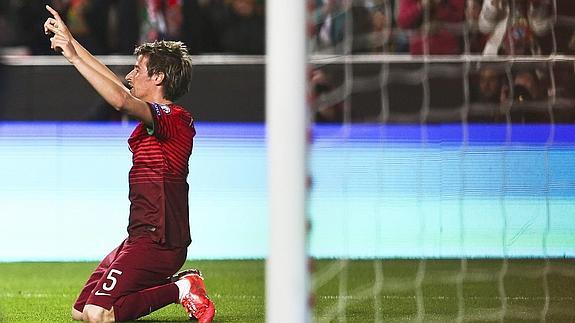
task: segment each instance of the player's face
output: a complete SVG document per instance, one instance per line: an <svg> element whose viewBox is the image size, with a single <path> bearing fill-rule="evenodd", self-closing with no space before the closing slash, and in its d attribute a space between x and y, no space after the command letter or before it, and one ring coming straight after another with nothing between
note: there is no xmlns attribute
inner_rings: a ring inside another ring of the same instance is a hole
<svg viewBox="0 0 575 323"><path fill-rule="evenodd" d="M130 88L130 92L133 96L143 100L145 100L146 95L152 94L151 90L154 85L154 81L152 79L148 74L147 65L148 57L139 55L133 69L127 74L125 78L128 83Z"/></svg>

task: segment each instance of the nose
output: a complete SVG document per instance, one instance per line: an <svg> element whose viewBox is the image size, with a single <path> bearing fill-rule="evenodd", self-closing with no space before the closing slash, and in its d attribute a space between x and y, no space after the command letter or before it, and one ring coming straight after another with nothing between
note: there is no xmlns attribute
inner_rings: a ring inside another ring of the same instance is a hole
<svg viewBox="0 0 575 323"><path fill-rule="evenodd" d="M133 70L131 71L127 74L126 73L125 79L126 81L130 81L132 78Z"/></svg>

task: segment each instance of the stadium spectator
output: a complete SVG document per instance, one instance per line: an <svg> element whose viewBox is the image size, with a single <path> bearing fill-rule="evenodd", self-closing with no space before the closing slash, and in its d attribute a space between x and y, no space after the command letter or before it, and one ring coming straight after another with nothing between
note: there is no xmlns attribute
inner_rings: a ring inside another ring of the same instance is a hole
<svg viewBox="0 0 575 323"><path fill-rule="evenodd" d="M496 67L491 65L481 66L478 75L477 86L472 89L471 94L471 99L473 102L484 103L500 103L502 100L502 90L506 81L504 73Z"/></svg>
<svg viewBox="0 0 575 323"><path fill-rule="evenodd" d="M534 69L528 69L519 71L515 74L513 83L514 87L514 100L518 102L531 101L542 100L546 98L546 92L542 78L538 75L538 71Z"/></svg>
<svg viewBox="0 0 575 323"><path fill-rule="evenodd" d="M505 117L503 101L507 98L504 95L504 90L507 86L508 81L505 72L504 66L495 63L491 64L487 63L480 66L477 73L473 73L470 82L470 105L468 121L477 122L500 122L505 121Z"/></svg>
<svg viewBox="0 0 575 323"><path fill-rule="evenodd" d="M403 53L409 51L409 41L407 36L403 30L396 28L393 16L393 8L389 3L376 5L372 8L369 8L369 19L371 22L371 31L369 35L369 41L371 45L371 51L375 53Z"/></svg>
<svg viewBox="0 0 575 323"><path fill-rule="evenodd" d="M167 35L167 23L163 11L163 0L145 0L143 9L142 20L140 24L140 42L155 41L153 40L164 39Z"/></svg>
<svg viewBox="0 0 575 323"><path fill-rule="evenodd" d="M479 28L484 33L489 34L489 38L485 46L483 53L487 55L527 55L540 54L541 50L537 38L543 35L549 31L552 25L551 8L551 2L547 0L484 0L479 19Z"/></svg>
<svg viewBox="0 0 575 323"><path fill-rule="evenodd" d="M169 0L164 2L164 14L166 22L166 31L167 35L166 39L172 40L181 38L183 21L183 15L182 10L183 6L182 1L184 0Z"/></svg>
<svg viewBox="0 0 575 323"><path fill-rule="evenodd" d="M156 40L177 39L181 37L183 20L182 5L182 0L146 0L143 2L142 19L140 29L140 42L148 42Z"/></svg>
<svg viewBox="0 0 575 323"><path fill-rule="evenodd" d="M401 0L397 20L399 27L410 30L411 34L410 39L410 53L414 55L430 54L435 55L461 54L461 38L456 29L462 29L453 26L454 23L462 23L465 15L464 9L465 5L465 0Z"/></svg>
<svg viewBox="0 0 575 323"><path fill-rule="evenodd" d="M54 33L50 40L51 48L63 55L110 105L140 121L128 141L133 157L133 164L129 176L129 198L131 203L127 238L100 263L86 283L72 309L72 319L93 322L131 321L172 303L181 303L190 318L196 318L200 322L210 322L215 314L214 304L207 297L203 280L198 271L186 271L174 277L175 283L168 279L182 266L186 259L188 246L191 242L188 215L188 164L192 149L195 130L191 114L173 102L187 92L191 81L191 58L182 42L164 41L142 44L134 50L137 57L135 66L125 78L130 87L125 87L115 74L74 39L68 28L57 12L46 6L54 18L48 18L44 24L44 33Z"/></svg>
<svg viewBox="0 0 575 323"><path fill-rule="evenodd" d="M337 53L343 52L343 45L342 43L345 37L345 24L347 7L343 1L344 0L315 0L313 9L311 15L311 19L314 25L314 30L312 51L317 51Z"/></svg>
<svg viewBox="0 0 575 323"><path fill-rule="evenodd" d="M509 107L510 116L512 122L524 123L541 122L547 123L550 122L550 118L547 99L548 99L548 92L542 75L542 71L531 67L518 67L513 76L512 88L506 85L503 87L502 105Z"/></svg>
<svg viewBox="0 0 575 323"><path fill-rule="evenodd" d="M265 53L265 21L263 15L263 8L254 0L231 0L228 9L226 18L222 20L219 27L219 42L223 53L239 54L260 55Z"/></svg>
<svg viewBox="0 0 575 323"><path fill-rule="evenodd" d="M311 15L314 24L312 30L312 51L330 53L347 53L356 54L378 52L389 52L395 50L395 41L401 33L394 31L392 8L389 2L385 4L380 1L356 1L348 2L340 0L319 0L315 2L316 6ZM346 36L349 41L345 43Z"/></svg>
<svg viewBox="0 0 575 323"><path fill-rule="evenodd" d="M386 12L385 7L377 8L371 10L371 18L372 32L370 35L374 53L375 52L390 52L392 47L391 36L393 32L392 21L389 16Z"/></svg>
<svg viewBox="0 0 575 323"><path fill-rule="evenodd" d="M517 66L515 71L508 78L503 66L495 63L482 66L478 74L477 82L472 82L470 103L471 107L469 117L469 121L507 122L507 121L523 123L530 122L550 122L548 106L548 93L545 78L542 71L536 68L527 66Z"/></svg>
<svg viewBox="0 0 575 323"><path fill-rule="evenodd" d="M573 61L558 61L553 66L537 67L527 67L516 71L513 79L514 89L511 113L515 120L523 122L542 122L546 123L553 122L566 122L571 123L575 122L575 75ZM546 72L546 68L554 68L551 76ZM553 77L553 82L550 82L549 76Z"/></svg>

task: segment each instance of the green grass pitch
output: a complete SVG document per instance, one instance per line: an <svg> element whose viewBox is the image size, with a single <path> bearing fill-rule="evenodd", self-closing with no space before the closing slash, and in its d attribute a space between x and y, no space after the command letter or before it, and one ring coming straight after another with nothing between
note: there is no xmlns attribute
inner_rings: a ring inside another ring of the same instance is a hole
<svg viewBox="0 0 575 323"><path fill-rule="evenodd" d="M405 321L438 322L460 321L471 322L542 322L575 322L575 263L573 259L550 260L547 266L544 260L509 260L506 264L501 260L469 260L462 265L461 260L357 260L351 261L315 260L312 283L314 295L313 322L388 322ZM69 322L71 304L96 263L75 262L59 263L0 263L0 322ZM228 260L224 261L189 261L185 267L196 267L203 271L209 294L216 304L217 312L214 322L265 322L265 262L261 260ZM170 305L139 320L151 322L165 322L186 321L186 317L180 305Z"/></svg>

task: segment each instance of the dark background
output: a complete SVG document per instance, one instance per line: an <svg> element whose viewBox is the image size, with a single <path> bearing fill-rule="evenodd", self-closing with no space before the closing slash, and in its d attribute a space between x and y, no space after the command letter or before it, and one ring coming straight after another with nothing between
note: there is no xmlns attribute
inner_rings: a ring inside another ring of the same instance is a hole
<svg viewBox="0 0 575 323"><path fill-rule="evenodd" d="M336 103L346 99L349 104L348 120L355 122L378 122L382 121L396 123L445 122L462 122L464 111L468 112L467 121L507 122L505 118L493 119L474 113L476 107L473 102L466 100L465 87L474 88L474 71L464 70L464 63L440 63L430 64L426 73L421 63L399 63L384 65L380 63L361 63L351 65L352 80L350 96L345 95L345 69L344 64L333 64L322 66L323 71L328 74L333 86L331 97ZM1 69L1 93L0 120L11 121L90 121L113 120L114 116L106 114L116 112L107 106L100 97L72 66L5 65ZM265 64L203 64L194 66L191 91L177 102L192 112L196 121L249 122L263 122L265 118ZM573 122L575 114L570 104L568 109L551 104L549 99L524 106L518 105L512 108L513 113L530 113L529 122L550 122L552 113L554 122ZM125 75L132 66L111 66L118 75ZM422 110L426 92L424 85L429 83L429 110ZM383 67L388 68L387 78L382 78ZM481 106L480 112L498 107Z"/></svg>

